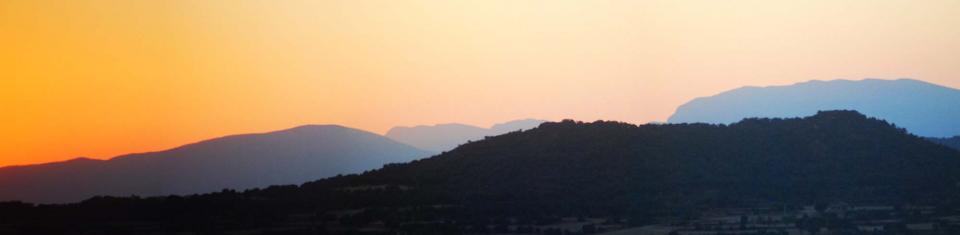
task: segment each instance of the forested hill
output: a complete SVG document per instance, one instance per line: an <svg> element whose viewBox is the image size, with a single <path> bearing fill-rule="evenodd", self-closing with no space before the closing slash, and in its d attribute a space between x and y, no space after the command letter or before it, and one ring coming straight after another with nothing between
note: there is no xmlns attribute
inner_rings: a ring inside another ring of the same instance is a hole
<svg viewBox="0 0 960 235"><path fill-rule="evenodd" d="M611 211L639 204L667 206L718 206L756 202L811 203L817 201L892 201L937 199L945 193L952 193L960 179L960 158L956 151L928 142L884 121L870 118L853 111L827 111L806 118L784 119L747 119L731 125L688 124L639 126L616 122L574 122L546 123L533 130L511 133L468 144L445 154L407 164L395 165L360 176L310 183L307 187L341 187L345 184L381 185L386 184L408 185L425 190L435 190L461 200L450 203L467 203L476 199L513 201L539 204L548 203L608 206Z"/></svg>
<svg viewBox="0 0 960 235"><path fill-rule="evenodd" d="M45 221L28 228L53 229L60 225L81 224L87 228L120 224L162 223L170 230L206 228L224 229L240 226L263 226L284 221L294 215L330 216L341 219L338 226L363 226L378 220L391 229L413 221L482 221L494 217L517 216L524 218L551 215L626 216L634 221L719 207L745 207L769 205L807 205L819 202L837 202L883 204L955 204L960 173L960 153L910 134L881 120L872 119L853 111L825 111L810 117L789 119L748 119L729 125L689 124L641 125L601 121L590 123L567 121L543 124L531 130L509 133L466 144L444 154L408 163L394 164L358 175L340 176L295 186L286 186L240 192L231 191L190 197L128 198L95 198L76 205L60 206L0 205L0 221ZM346 217L340 212L366 208L362 214Z"/></svg>

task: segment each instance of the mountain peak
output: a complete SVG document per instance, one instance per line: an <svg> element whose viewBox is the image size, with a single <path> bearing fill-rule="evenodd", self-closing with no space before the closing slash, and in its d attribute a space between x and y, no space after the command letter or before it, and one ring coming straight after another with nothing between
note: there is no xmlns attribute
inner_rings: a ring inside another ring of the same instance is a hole
<svg viewBox="0 0 960 235"><path fill-rule="evenodd" d="M139 195L143 196L208 192L226 188L243 189L284 184L297 184L335 175L356 173L377 168L389 163L404 162L426 157L429 153L369 132L337 125L306 125L283 130L264 133L232 135L198 142L163 151L123 155L106 161L83 158L54 163L22 166L15 168L0 168L0 200L22 200L36 202L62 202L77 201L96 195Z"/></svg>
<svg viewBox="0 0 960 235"><path fill-rule="evenodd" d="M813 116L810 118L817 119L846 119L859 120L868 119L867 116L855 110L827 110L823 111L819 111Z"/></svg>
<svg viewBox="0 0 960 235"><path fill-rule="evenodd" d="M451 123L431 125L421 125L410 127L404 126L400 126L392 128L386 133L386 136L399 142L411 145L418 148L436 152L440 152L447 151L467 142L481 139L487 136L494 136L499 135L513 131L529 129L533 128L546 121L535 119L521 119L508 122L496 124L489 128L485 128L469 125L457 123Z"/></svg>
<svg viewBox="0 0 960 235"><path fill-rule="evenodd" d="M478 129L483 129L480 127L459 123L442 123L440 124L426 125L404 126L396 126L391 128L387 133L396 132L400 132L409 130L413 129L436 128L455 128Z"/></svg>
<svg viewBox="0 0 960 235"><path fill-rule="evenodd" d="M102 160L85 157L79 157L65 161L66 162L97 162L102 161Z"/></svg>
<svg viewBox="0 0 960 235"><path fill-rule="evenodd" d="M320 131L335 130L339 130L348 129L353 130L353 128L346 127L341 125L331 124L310 124L306 125L303 125L283 130L276 132L313 132Z"/></svg>
<svg viewBox="0 0 960 235"><path fill-rule="evenodd" d="M804 117L787 118L783 118L753 117L745 118L740 121L732 123L733 124L741 123L756 120L788 119L796 119L818 121L848 121L867 122L870 120L877 120L867 116L855 110L822 110L816 112L816 114L810 116Z"/></svg>

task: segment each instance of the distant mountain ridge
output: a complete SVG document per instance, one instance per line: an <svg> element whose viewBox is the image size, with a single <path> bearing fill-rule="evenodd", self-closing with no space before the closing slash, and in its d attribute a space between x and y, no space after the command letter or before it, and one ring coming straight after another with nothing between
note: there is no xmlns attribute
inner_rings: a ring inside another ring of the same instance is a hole
<svg viewBox="0 0 960 235"><path fill-rule="evenodd" d="M936 143L956 149L960 152L960 136L953 136L955 137L945 138L927 138L927 139Z"/></svg>
<svg viewBox="0 0 960 235"><path fill-rule="evenodd" d="M0 200L19 200L50 203L79 201L97 195L127 196L131 195L152 196L158 195L204 193L224 189L243 189L281 184L294 184L341 174L356 173L377 168L387 163L404 162L428 156L428 152L402 144L376 134L336 125L309 125L270 133L235 135L208 140L163 151L124 155L108 160L97 160L82 158L54 163L0 168Z"/></svg>
<svg viewBox="0 0 960 235"><path fill-rule="evenodd" d="M411 127L398 126L390 129L385 136L400 142L422 149L432 151L437 153L450 150L469 141L474 141L479 140L487 136L494 136L513 131L523 130L533 128L546 121L535 119L522 119L503 123L496 124L489 128L485 128L463 124L455 123L431 125L422 125Z"/></svg>
<svg viewBox="0 0 960 235"><path fill-rule="evenodd" d="M821 110L832 110L839 109L856 110L870 116L884 119L904 128L917 135L932 137L960 136L960 90L911 79L886 80L876 79L865 79L860 81L844 80L821 81L817 80L782 86L754 87L743 87L708 97L697 98L677 108L676 112L669 118L668 123L734 123L744 118L757 117L776 117L783 118L809 116Z"/></svg>

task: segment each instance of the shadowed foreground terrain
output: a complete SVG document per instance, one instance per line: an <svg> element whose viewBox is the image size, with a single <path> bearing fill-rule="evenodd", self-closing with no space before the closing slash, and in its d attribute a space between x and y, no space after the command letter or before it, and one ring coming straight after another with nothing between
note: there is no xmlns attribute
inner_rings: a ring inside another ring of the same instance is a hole
<svg viewBox="0 0 960 235"><path fill-rule="evenodd" d="M728 224L740 224L729 229L753 234L783 234L790 230L819 231L823 228L855 235L861 225L849 218L874 219L900 219L900 224L886 226L893 232L903 223L952 216L957 208L960 156L958 151L928 141L882 121L851 111L824 111L810 117L787 119L748 119L729 125L691 124L644 125L599 121L591 123L568 121L542 124L531 130L509 133L466 144L438 156L390 166L356 175L339 176L298 185L278 186L241 192L228 190L204 195L139 198L99 197L69 205L36 205L12 202L0 204L0 232L17 234L106 233L167 233L188 231L223 234L508 234L585 234L631 227L671 232L726 231ZM859 215L852 209L840 216L836 208L862 208L866 205L889 206L891 213ZM940 221L936 231L944 232L956 226ZM927 208L913 218L909 208ZM733 216L730 223L715 219ZM770 233L756 229L768 225Z"/></svg>

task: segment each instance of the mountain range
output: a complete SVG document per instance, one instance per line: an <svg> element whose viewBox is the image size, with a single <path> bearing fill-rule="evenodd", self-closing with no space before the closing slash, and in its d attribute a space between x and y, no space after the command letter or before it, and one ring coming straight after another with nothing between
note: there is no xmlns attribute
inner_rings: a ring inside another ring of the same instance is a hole
<svg viewBox="0 0 960 235"><path fill-rule="evenodd" d="M283 229L310 232L345 233L371 228L378 234L421 234L428 228L436 234L468 233L498 219L515 225L536 224L559 216L621 218L640 225L657 218L691 217L708 208L795 207L812 204L838 202L877 205L931 205L949 211L960 209L960 152L920 138L887 122L852 111L824 111L805 118L751 118L727 125L699 124L656 124L638 125L606 121L587 123L569 120L545 123L529 130L509 133L468 143L440 155L405 163L389 164L380 169L354 175L339 176L297 185L277 186L240 192L230 191L184 197L98 197L65 207L16 203L0 204L0 218L24 232L93 231L147 231L160 225L166 231L242 231L250 227Z"/></svg>
<svg viewBox="0 0 960 235"><path fill-rule="evenodd" d="M24 200L33 202L54 203L74 202L98 195L126 196L131 195L149 196L174 194L181 195L210 192L225 189L245 189L282 184L295 184L337 175L363 172L391 163L405 162L453 150L458 146L513 132L535 128L546 121L533 119L524 119L494 125L488 128L453 123L428 126L396 127L387 132L386 137L363 131L335 125L314 125L267 133L230 136L196 143L165 151L120 156L107 161L84 158L54 163L0 168L0 200ZM833 108L853 108L889 121L914 133L925 136L942 136L960 132L960 125L952 125L960 116L960 96L958 90L909 79L893 80L868 79L859 81L842 80L805 82L789 86L746 87L708 97L696 99L679 107L669 123L685 123L696 122L729 124L750 117L795 117ZM948 138L929 137L928 140L959 149L958 137Z"/></svg>
<svg viewBox="0 0 960 235"><path fill-rule="evenodd" d="M668 123L732 123L748 117L799 117L811 115L821 110L834 110L839 109L856 110L869 116L884 119L904 128L917 135L931 137L946 137L960 135L960 90L911 79L887 80L873 79L857 80L812 81L783 86L753 87L743 87L708 97L697 98L678 107L675 113L668 119Z"/></svg>
<svg viewBox="0 0 960 235"><path fill-rule="evenodd" d="M467 142L479 140L488 136L495 136L509 132L533 128L546 121L534 119L523 119L504 123L496 124L489 128L485 128L463 124L456 123L432 125L423 125L411 127L395 127L389 130L386 134L387 137L395 140L418 148L438 153L451 150L456 147Z"/></svg>
<svg viewBox="0 0 960 235"><path fill-rule="evenodd" d="M0 201L15 200L49 203L75 202L98 195L127 196L131 195L148 196L202 193L230 189L244 189L282 184L295 184L341 174L358 173L380 167L388 163L404 162L429 156L428 152L397 142L376 134L336 125L311 125L267 133L229 136L195 143L164 151L126 155L107 160L98 160L83 158L54 163L0 168Z"/></svg>

